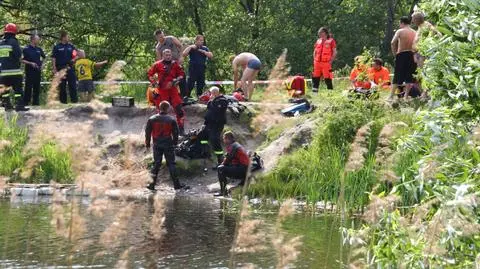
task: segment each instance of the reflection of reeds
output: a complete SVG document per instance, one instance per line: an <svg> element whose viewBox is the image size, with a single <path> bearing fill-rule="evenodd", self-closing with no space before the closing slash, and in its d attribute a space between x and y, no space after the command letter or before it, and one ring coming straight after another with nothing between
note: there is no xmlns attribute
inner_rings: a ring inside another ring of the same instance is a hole
<svg viewBox="0 0 480 269"><path fill-rule="evenodd" d="M100 242L105 248L109 249L114 248L119 246L122 241L121 238L127 234L128 230L128 224L133 213L134 209L133 204L128 204L122 207L116 215L113 221L110 225L100 236Z"/></svg>
<svg viewBox="0 0 480 269"><path fill-rule="evenodd" d="M66 76L67 70L68 69L63 69L56 73L55 73L54 77L51 83L47 96L47 106L51 106L55 105L59 103L59 86L62 81L62 79Z"/></svg>
<svg viewBox="0 0 480 269"><path fill-rule="evenodd" d="M101 217L103 216L105 211L107 210L109 206L109 202L108 200L104 198L99 198L101 199L95 199L90 205L87 210L90 213L97 217Z"/></svg>
<svg viewBox="0 0 480 269"><path fill-rule="evenodd" d="M275 229L274 237L272 239L272 243L276 251L277 255L277 263L276 268L279 269L288 268L290 264L294 262L298 257L300 253L299 249L302 244L300 235L289 239L286 238L286 232L281 228L286 219L294 213L295 209L293 203L293 199L288 199L282 203L277 218L277 223Z"/></svg>
<svg viewBox="0 0 480 269"><path fill-rule="evenodd" d="M63 195L59 192L61 191L55 190L52 197L52 203L50 206L50 210L52 215L51 224L55 229L56 234L60 236L65 236L66 232L65 218L64 213L65 215L63 203L66 201L64 195Z"/></svg>
<svg viewBox="0 0 480 269"><path fill-rule="evenodd" d="M265 243L266 239L266 233L260 229L263 224L263 221L260 220L250 219L250 207L248 203L248 200L244 199L242 207L240 214L240 219L237 236L234 241L231 251L235 253L252 253L266 249Z"/></svg>
<svg viewBox="0 0 480 269"><path fill-rule="evenodd" d="M120 258L117 262L114 268L117 269L124 269L128 268L128 261L129 255L132 249L132 246L124 251L120 257Z"/></svg>
<svg viewBox="0 0 480 269"><path fill-rule="evenodd" d="M277 253L277 263L276 268L279 269L289 268L288 266L292 263L297 260L298 256L300 253L299 249L302 245L301 238L299 235L288 240L285 237L284 233L279 233L272 241L274 247Z"/></svg>
<svg viewBox="0 0 480 269"><path fill-rule="evenodd" d="M151 221L150 227L150 231L153 237L157 241L161 239L165 232L164 226L165 218L165 207L163 201L159 195L154 196L154 214Z"/></svg>
<svg viewBox="0 0 480 269"><path fill-rule="evenodd" d="M283 230L282 226L287 218L295 212L292 198L283 202L279 210L276 224L272 230L265 230L265 226L263 225L263 221L259 220L251 219L250 212L250 207L247 199L244 199L240 213L240 218L236 235L231 250L232 254L230 262L230 267L234 268L234 253L256 253L267 249L267 240L270 240L277 254L277 261L276 268L280 269L287 268L297 259L300 253L299 249L302 244L300 236L287 238L287 233ZM255 268L254 264L249 263L242 266L241 268Z"/></svg>

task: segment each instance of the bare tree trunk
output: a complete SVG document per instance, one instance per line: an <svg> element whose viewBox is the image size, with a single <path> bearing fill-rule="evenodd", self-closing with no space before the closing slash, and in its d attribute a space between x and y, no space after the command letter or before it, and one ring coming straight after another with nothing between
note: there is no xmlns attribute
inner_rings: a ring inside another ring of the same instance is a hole
<svg viewBox="0 0 480 269"><path fill-rule="evenodd" d="M195 25L197 29L198 34L204 35L204 32L201 20L199 13L198 2L198 0L194 0L193 3L193 18ZM205 43L206 45L206 42Z"/></svg>
<svg viewBox="0 0 480 269"><path fill-rule="evenodd" d="M393 27L394 23L395 16L396 0L387 0L387 17L385 35L383 42L382 49L382 57L384 58L388 58L391 48L391 41L394 35Z"/></svg>

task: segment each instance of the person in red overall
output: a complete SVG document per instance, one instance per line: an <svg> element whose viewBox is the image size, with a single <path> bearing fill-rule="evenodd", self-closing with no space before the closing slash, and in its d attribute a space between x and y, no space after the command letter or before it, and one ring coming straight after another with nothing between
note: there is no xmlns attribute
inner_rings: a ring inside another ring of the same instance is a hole
<svg viewBox="0 0 480 269"><path fill-rule="evenodd" d="M250 164L250 159L247 152L242 145L235 141L234 136L232 132L225 132L223 137L224 143L226 146L226 157L221 165L218 166L218 177L220 185L220 192L215 194L214 196L227 196L228 192L226 188L227 184L227 178L236 179L241 179L239 186L243 186L245 182L247 176L248 168Z"/></svg>
<svg viewBox="0 0 480 269"><path fill-rule="evenodd" d="M154 88L156 88L154 94L153 92L155 107L159 107L160 102L165 101L169 102L174 109L176 116L176 118L179 128L180 135L184 135L184 117L183 102L177 87L180 81L185 75L184 71L178 63L172 59L172 53L170 49L165 49L163 52L163 59L154 63L148 71L148 78Z"/></svg>
<svg viewBox="0 0 480 269"><path fill-rule="evenodd" d="M314 93L318 92L321 77L324 79L328 89L333 89L333 79L332 64L335 59L337 54L336 45L336 41L330 37L328 29L323 27L318 30L319 39L315 43L313 56L314 62L314 67L312 75L313 89Z"/></svg>

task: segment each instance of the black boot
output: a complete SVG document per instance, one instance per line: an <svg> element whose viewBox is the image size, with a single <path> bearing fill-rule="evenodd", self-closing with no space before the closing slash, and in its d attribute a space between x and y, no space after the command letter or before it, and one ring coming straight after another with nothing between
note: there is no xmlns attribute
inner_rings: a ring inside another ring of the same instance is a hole
<svg viewBox="0 0 480 269"><path fill-rule="evenodd" d="M24 111L28 111L31 109L27 107L22 105L17 105L15 108L15 109L17 112Z"/></svg>
<svg viewBox="0 0 480 269"><path fill-rule="evenodd" d="M220 196L226 197L228 194L226 187L226 182L220 182L220 192L215 193L214 196L217 197L222 197Z"/></svg>
<svg viewBox="0 0 480 269"><path fill-rule="evenodd" d="M332 79L325 79L325 82L327 86L327 89L332 90L333 90L333 84Z"/></svg>
<svg viewBox="0 0 480 269"><path fill-rule="evenodd" d="M17 95L16 93L15 98L15 105L16 103L15 110L18 111L27 111L31 109L27 107L26 107L24 102L23 97L22 95Z"/></svg>
<svg viewBox="0 0 480 269"><path fill-rule="evenodd" d="M157 190L155 190L155 185L153 182L151 183L147 186L147 190L148 189L153 192Z"/></svg>
<svg viewBox="0 0 480 269"><path fill-rule="evenodd" d="M173 181L174 185L174 189L177 190L183 189L186 190L190 189L190 187L184 184L181 184L177 178L174 178Z"/></svg>
<svg viewBox="0 0 480 269"><path fill-rule="evenodd" d="M155 188L156 184L156 180L157 176L152 174L151 177L152 177L152 181L146 188L153 192L156 191Z"/></svg>

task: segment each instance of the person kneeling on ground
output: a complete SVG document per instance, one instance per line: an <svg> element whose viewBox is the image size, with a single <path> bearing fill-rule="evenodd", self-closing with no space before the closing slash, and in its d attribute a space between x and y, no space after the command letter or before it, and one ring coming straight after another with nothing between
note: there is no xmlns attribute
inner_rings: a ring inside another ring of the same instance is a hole
<svg viewBox="0 0 480 269"><path fill-rule="evenodd" d="M180 183L177 177L175 159L174 148L178 141L179 133L179 129L176 120L171 116L167 114L170 108L170 104L166 101L162 101L159 107L160 113L150 117L147 123L145 131L145 145L148 150L150 147L151 138L153 137L153 152L154 164L151 173L153 181L147 187L150 191L155 191L155 186L157 182L158 173L162 163L162 157L165 156L166 161L169 172L174 185L174 189L176 190L184 188L187 189L188 187Z"/></svg>
<svg viewBox="0 0 480 269"><path fill-rule="evenodd" d="M101 62L94 62L86 58L85 50L78 50L78 57L74 65L78 81L78 85L77 89L79 93L79 98L81 102L88 102L92 100L94 96L95 88L93 81L93 72L94 68L99 68L109 63L106 60Z"/></svg>
<svg viewBox="0 0 480 269"><path fill-rule="evenodd" d="M221 135L227 120L226 114L228 106L228 100L220 93L220 89L214 86L209 89L210 93L211 93L210 100L207 105L207 112L205 116L205 122L204 122L208 135L210 147L213 151L217 158L218 164L214 166L214 170L220 165L221 165L224 159L224 154L221 143Z"/></svg>
<svg viewBox="0 0 480 269"><path fill-rule="evenodd" d="M247 152L242 145L235 141L234 136L232 132L226 132L223 137L227 152L226 157L222 164L218 168L218 176L220 187L220 192L215 194L215 196L227 196L228 192L226 188L227 186L227 178L236 179L242 179L238 186L244 186L247 175L248 168L250 163L250 159Z"/></svg>

